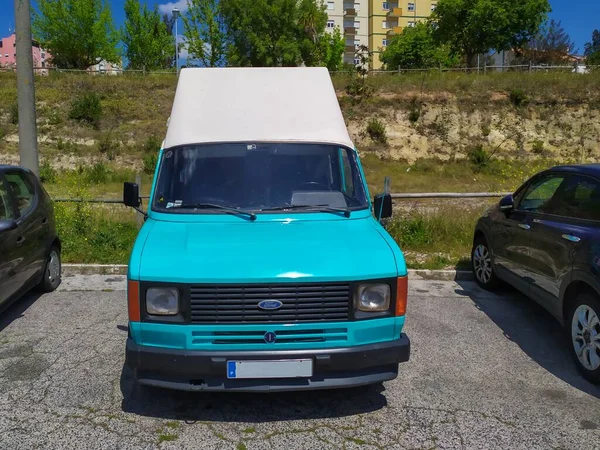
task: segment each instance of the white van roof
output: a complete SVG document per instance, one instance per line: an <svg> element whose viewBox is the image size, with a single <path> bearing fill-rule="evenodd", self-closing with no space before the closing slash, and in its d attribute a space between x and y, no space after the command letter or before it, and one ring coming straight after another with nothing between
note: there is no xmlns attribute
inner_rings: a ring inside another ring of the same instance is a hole
<svg viewBox="0 0 600 450"><path fill-rule="evenodd" d="M163 148L202 143L263 141L272 142L304 142L337 144L353 148L327 68L184 68L180 73L166 137Z"/></svg>

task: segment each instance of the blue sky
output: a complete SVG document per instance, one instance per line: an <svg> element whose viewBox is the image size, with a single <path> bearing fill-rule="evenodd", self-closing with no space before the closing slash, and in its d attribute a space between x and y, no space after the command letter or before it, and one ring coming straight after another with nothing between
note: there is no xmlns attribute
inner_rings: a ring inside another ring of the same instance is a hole
<svg viewBox="0 0 600 450"><path fill-rule="evenodd" d="M579 53L583 52L584 44L590 40L593 29L600 29L600 0L550 0L553 11L550 17L560 21L575 43ZM13 0L0 0L3 12L0 18L0 36L8 35L10 29L14 28L14 19ZM185 9L187 0L158 1L150 0L140 0L152 6L158 5L161 11L170 11L176 2L180 9ZM123 6L125 0L108 0L110 4L116 26L120 27L124 20ZM181 30L181 23L179 29Z"/></svg>

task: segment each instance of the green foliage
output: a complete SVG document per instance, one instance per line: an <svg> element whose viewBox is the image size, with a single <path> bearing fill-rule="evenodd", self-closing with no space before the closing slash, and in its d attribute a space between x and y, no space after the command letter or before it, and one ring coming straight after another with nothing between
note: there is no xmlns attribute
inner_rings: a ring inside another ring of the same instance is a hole
<svg viewBox="0 0 600 450"><path fill-rule="evenodd" d="M519 107L526 105L529 101L529 99L527 95L523 89L517 88L515 88L509 91L509 99L514 106Z"/></svg>
<svg viewBox="0 0 600 450"><path fill-rule="evenodd" d="M436 24L436 35L440 42L448 44L454 52L466 56L468 65L472 65L477 54L484 53L493 48L498 51L521 47L535 35L551 8L547 0L440 0L431 18Z"/></svg>
<svg viewBox="0 0 600 450"><path fill-rule="evenodd" d="M576 46L562 26L560 21L556 21L553 19L544 23L530 41L526 44L521 52L521 56L515 59L512 64L521 64L531 62L538 64L563 64L567 62L569 55L573 53Z"/></svg>
<svg viewBox="0 0 600 450"><path fill-rule="evenodd" d="M144 143L142 147L144 153L156 153L160 150L162 143L161 139L157 136L157 135L153 134L149 136L148 136Z"/></svg>
<svg viewBox="0 0 600 450"><path fill-rule="evenodd" d="M102 116L102 108L99 96L93 92L90 92L74 99L71 104L69 114L69 118L77 121L84 122L97 127Z"/></svg>
<svg viewBox="0 0 600 450"><path fill-rule="evenodd" d="M476 145L470 149L467 153L467 157L468 161L472 164L473 168L476 172L480 171L484 168L490 163L492 159L492 155L481 145Z"/></svg>
<svg viewBox="0 0 600 450"><path fill-rule="evenodd" d="M156 70L170 67L173 53L174 41L160 15L156 6L150 11L146 4L140 5L139 0L125 0L125 23L121 32L121 36L124 47L124 55L129 63L129 68L136 69Z"/></svg>
<svg viewBox="0 0 600 450"><path fill-rule="evenodd" d="M40 166L40 181L43 183L55 183L57 180L57 173L55 169L45 160Z"/></svg>
<svg viewBox="0 0 600 450"><path fill-rule="evenodd" d="M408 117L409 121L414 124L415 123L420 119L421 113L421 107L422 107L421 103L417 98L413 97L410 102L409 104L409 108Z"/></svg>
<svg viewBox="0 0 600 450"><path fill-rule="evenodd" d="M584 53L585 54L587 63L591 65L600 65L600 30L597 29L593 31L591 41L585 44L585 48Z"/></svg>
<svg viewBox="0 0 600 450"><path fill-rule="evenodd" d="M367 46L361 45L355 50L354 60L358 60L358 64L350 67L350 80L346 86L346 93L352 98L354 102L358 103L372 96L373 92L373 88L367 81L368 68L372 60L372 54Z"/></svg>
<svg viewBox="0 0 600 450"><path fill-rule="evenodd" d="M306 45L307 49L304 57L306 66L320 66L327 67L329 71L335 72L343 70L343 55L345 47L345 42L340 30L337 26L332 33L323 33L318 39L316 45L312 46L312 44ZM312 53L312 59L310 51Z"/></svg>
<svg viewBox="0 0 600 450"><path fill-rule="evenodd" d="M376 118L369 119L366 129L366 133L373 141L383 143L383 144L387 143L387 136L386 131L385 124Z"/></svg>
<svg viewBox="0 0 600 450"><path fill-rule="evenodd" d="M221 11L221 4L226 2L220 2L217 0L190 0L188 3L188 10L186 14L182 16L184 27L184 35L189 55L188 60L198 60L203 67L214 67L223 66L226 61L227 43L227 35L225 25Z"/></svg>
<svg viewBox="0 0 600 450"><path fill-rule="evenodd" d="M119 62L117 47L119 40L119 35L114 27L109 6L107 0L38 0L37 4L39 12L33 11L33 34L43 48L47 49L52 56L52 64L60 68L75 69L86 69L101 60L105 60L109 62Z"/></svg>
<svg viewBox="0 0 600 450"><path fill-rule="evenodd" d="M87 181L92 184L99 184L106 183L109 178L110 170L103 162L97 162L89 168L84 169L84 171Z"/></svg>
<svg viewBox="0 0 600 450"><path fill-rule="evenodd" d="M399 67L406 69L437 67L441 65L445 67L449 67L458 65L459 61L456 57L451 57L448 46L439 44L434 38L433 33L433 26L428 23L423 23L419 22L415 27L410 27L403 30L403 33L399 34L394 37L380 56L380 60L385 64L388 69L396 69Z"/></svg>
<svg viewBox="0 0 600 450"><path fill-rule="evenodd" d="M153 152L155 153L148 153L144 154L143 159L143 169L144 173L149 174L154 174L158 159L158 155L157 152Z"/></svg>
<svg viewBox="0 0 600 450"><path fill-rule="evenodd" d="M19 117L18 112L18 103L15 102L10 104L9 115L9 119L11 124L17 125Z"/></svg>
<svg viewBox="0 0 600 450"><path fill-rule="evenodd" d="M540 155L544 155L546 152L545 146L543 141L537 140L533 142L532 148L532 152L535 154Z"/></svg>
<svg viewBox="0 0 600 450"><path fill-rule="evenodd" d="M223 0L220 5L224 21L230 40L228 51L228 63L233 66L260 66L264 67L277 66L327 65L326 53L321 50L328 46L327 39L323 38L327 21L327 16L324 4L316 0Z"/></svg>
<svg viewBox="0 0 600 450"><path fill-rule="evenodd" d="M114 160L114 159L120 152L121 147L119 141L111 138L110 132L99 142L98 147L99 152L110 160Z"/></svg>

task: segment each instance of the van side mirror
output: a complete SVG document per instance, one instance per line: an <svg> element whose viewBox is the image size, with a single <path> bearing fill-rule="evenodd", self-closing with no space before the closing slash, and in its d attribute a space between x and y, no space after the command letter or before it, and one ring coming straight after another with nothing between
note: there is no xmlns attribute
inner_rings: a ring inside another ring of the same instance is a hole
<svg viewBox="0 0 600 450"><path fill-rule="evenodd" d="M0 220L0 233L13 230L17 228L18 226L17 222L13 219L2 219L4 220Z"/></svg>
<svg viewBox="0 0 600 450"><path fill-rule="evenodd" d="M137 184L129 182L125 182L123 189L123 203L127 206L135 208L139 208L140 204L141 204L139 194L139 188Z"/></svg>
<svg viewBox="0 0 600 450"><path fill-rule="evenodd" d="M513 210L514 208L514 201L513 196L514 195L510 194L501 199L499 205L500 210L504 212L509 212Z"/></svg>
<svg viewBox="0 0 600 450"><path fill-rule="evenodd" d="M374 201L374 213L378 220L385 218L388 218L392 216L392 198L390 194L380 194L375 196Z"/></svg>

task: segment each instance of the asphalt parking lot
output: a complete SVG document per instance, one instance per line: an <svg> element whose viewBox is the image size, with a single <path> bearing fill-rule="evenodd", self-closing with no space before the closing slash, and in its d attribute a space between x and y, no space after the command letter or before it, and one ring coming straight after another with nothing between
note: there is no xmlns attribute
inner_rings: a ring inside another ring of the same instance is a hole
<svg viewBox="0 0 600 450"><path fill-rule="evenodd" d="M59 291L45 296L28 296L0 315L0 449L163 448L230 449L431 448L600 449L600 388L587 383L575 370L558 326L542 309L513 291L491 296L469 282L411 281L406 331L412 340L412 360L402 366L398 379L379 385L348 390L260 395L187 393L137 387L123 364L127 319L123 276L67 277Z"/></svg>

